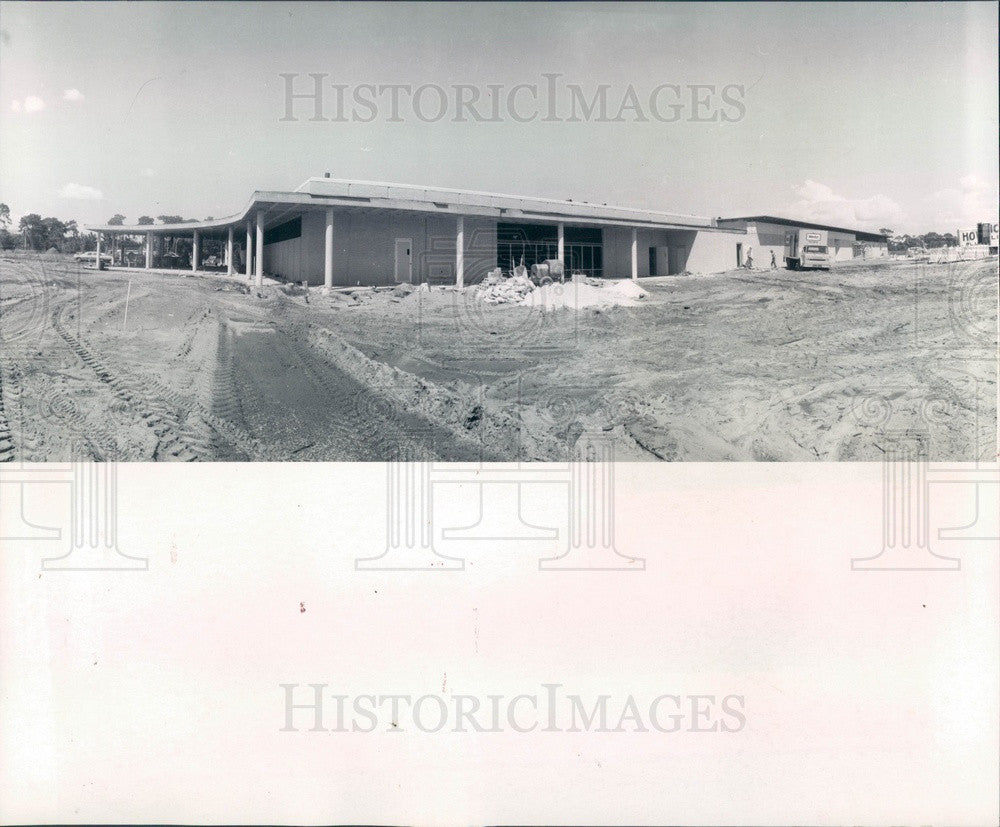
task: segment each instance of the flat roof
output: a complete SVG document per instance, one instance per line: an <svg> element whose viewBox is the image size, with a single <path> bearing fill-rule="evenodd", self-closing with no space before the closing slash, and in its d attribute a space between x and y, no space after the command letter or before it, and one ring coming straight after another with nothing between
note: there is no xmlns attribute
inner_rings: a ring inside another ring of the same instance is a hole
<svg viewBox="0 0 1000 827"><path fill-rule="evenodd" d="M647 209L586 202L462 189L320 177L311 177L295 190L309 195L409 200L425 203L491 208L506 212L512 211L543 216L568 217L572 216L595 219L635 220L645 223L664 223L689 227L713 228L714 222L708 217Z"/></svg>
<svg viewBox="0 0 1000 827"><path fill-rule="evenodd" d="M885 241L889 238L885 235L861 230L807 222L774 216L760 215L717 219L718 223L735 222L759 222L798 227L809 229L818 229L853 234L858 240L873 241Z"/></svg>
<svg viewBox="0 0 1000 827"><path fill-rule="evenodd" d="M460 215L493 218L500 221L622 226L661 229L732 231L718 226L712 218L653 210L535 197L404 184L312 177L293 191L255 191L242 211L219 219L172 224L130 225L86 224L86 230L115 233L189 233L195 231L224 231L242 224L258 210L265 209L267 223L272 224L276 214L285 220L295 208L312 209L333 207Z"/></svg>

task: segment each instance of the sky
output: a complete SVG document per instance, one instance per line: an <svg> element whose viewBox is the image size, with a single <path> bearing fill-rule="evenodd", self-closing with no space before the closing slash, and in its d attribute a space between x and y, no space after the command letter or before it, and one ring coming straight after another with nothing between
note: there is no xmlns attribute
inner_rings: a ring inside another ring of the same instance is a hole
<svg viewBox="0 0 1000 827"><path fill-rule="evenodd" d="M140 215L225 216L242 210L254 190L290 190L314 175L453 187L624 205L706 216L777 215L864 229L891 228L898 233L951 232L979 221L996 220L998 199L998 29L995 3L450 4L344 3L2 3L0 7L0 197L15 219L32 212L88 223L122 213L130 224ZM419 108L409 96L394 114L385 93L370 108L355 106L353 96L366 84L424 86ZM313 89L310 73L322 74L323 118L334 116L338 84L348 102L341 120L317 120L314 99L292 100L292 121L286 116L286 73L299 94ZM571 121L574 85L587 102L604 87L610 111ZM510 94L519 83L546 89L546 75L557 75L554 118L524 90ZM458 117L455 85L471 87L486 118ZM494 118L486 101L503 102Z"/></svg>

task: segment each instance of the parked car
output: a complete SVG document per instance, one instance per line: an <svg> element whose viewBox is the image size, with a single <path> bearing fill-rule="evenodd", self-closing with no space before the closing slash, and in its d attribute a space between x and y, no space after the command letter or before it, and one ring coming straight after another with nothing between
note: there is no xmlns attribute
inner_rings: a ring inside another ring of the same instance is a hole
<svg viewBox="0 0 1000 827"><path fill-rule="evenodd" d="M96 251L86 251L77 253L72 257L78 262L94 266L96 261ZM102 264L106 266L112 264L112 257L110 254L102 253L100 257Z"/></svg>

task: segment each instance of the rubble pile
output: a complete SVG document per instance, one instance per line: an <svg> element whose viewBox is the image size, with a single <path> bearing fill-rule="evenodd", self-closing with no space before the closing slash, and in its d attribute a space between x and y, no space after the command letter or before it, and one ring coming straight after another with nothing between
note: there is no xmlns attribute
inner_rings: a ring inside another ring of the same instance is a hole
<svg viewBox="0 0 1000 827"><path fill-rule="evenodd" d="M571 280L563 283L544 280L539 287L528 275L524 268L518 268L508 277L497 267L488 274L478 286L466 288L473 292L477 300L489 304L514 304L546 310L565 308L573 309L639 305L649 294L631 280L614 281L594 278L577 273L572 275Z"/></svg>
<svg viewBox="0 0 1000 827"><path fill-rule="evenodd" d="M521 304L525 297L535 289L535 284L525 275L516 275L506 278L497 269L489 273L480 285L475 288L475 295L476 299L488 304Z"/></svg>

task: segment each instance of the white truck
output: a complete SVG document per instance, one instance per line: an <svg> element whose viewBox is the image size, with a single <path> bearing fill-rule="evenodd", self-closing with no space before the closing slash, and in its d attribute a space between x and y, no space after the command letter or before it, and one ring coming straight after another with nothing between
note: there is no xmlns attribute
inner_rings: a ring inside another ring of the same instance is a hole
<svg viewBox="0 0 1000 827"><path fill-rule="evenodd" d="M787 268L792 270L808 268L830 269L831 261L828 244L829 240L828 231L811 229L796 229L787 231L785 241L785 263Z"/></svg>

